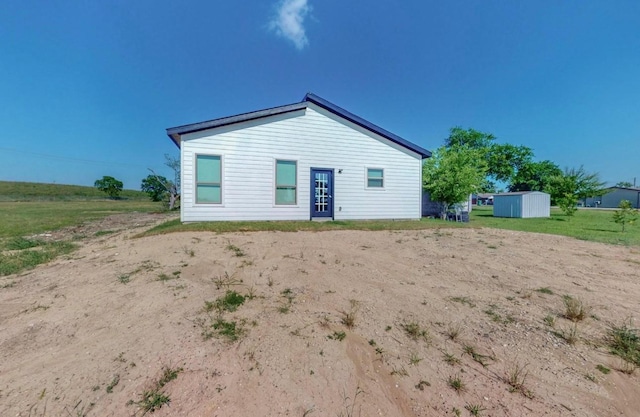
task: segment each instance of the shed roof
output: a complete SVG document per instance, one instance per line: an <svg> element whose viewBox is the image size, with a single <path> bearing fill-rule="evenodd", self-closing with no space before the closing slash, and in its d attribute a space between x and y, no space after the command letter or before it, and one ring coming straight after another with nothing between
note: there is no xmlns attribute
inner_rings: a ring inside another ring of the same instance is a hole
<svg viewBox="0 0 640 417"><path fill-rule="evenodd" d="M493 194L494 197L505 196L521 195L534 194L547 194L548 196L548 193L541 192L537 191L521 191L519 192L508 192L496 194Z"/></svg>
<svg viewBox="0 0 640 417"><path fill-rule="evenodd" d="M167 129L167 134L176 145L180 147L180 136L185 134L262 118L270 116L292 112L307 108L310 102L334 114L367 130L383 137L426 158L431 156L431 152L388 131L312 93L307 93L301 102L226 117L170 128Z"/></svg>

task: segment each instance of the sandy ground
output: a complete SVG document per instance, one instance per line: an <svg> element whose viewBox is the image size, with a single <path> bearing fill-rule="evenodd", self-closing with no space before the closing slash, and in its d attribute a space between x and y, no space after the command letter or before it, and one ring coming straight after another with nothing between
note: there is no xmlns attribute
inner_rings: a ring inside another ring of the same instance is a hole
<svg viewBox="0 0 640 417"><path fill-rule="evenodd" d="M179 370L177 377L160 389L171 401L152 414L159 416L437 416L471 415L475 406L481 416L637 416L640 409L639 372L624 374L624 363L609 353L604 343L607 327L638 318L640 311L640 249L619 247L554 236L485 229L365 232L355 231L282 233L278 232L219 234L187 233L141 238L131 236L161 218L148 217L126 221L122 216L83 229L85 233L109 229L117 232L83 240L78 252L20 275L0 279L0 416L129 416L146 414L140 403L144 391L154 390L165 369ZM243 333L237 341L229 341L212 328L219 314L205 311L205 304L231 291L253 296L233 312L224 311L220 317ZM573 325L564 314L563 294L578 298L591 308L589 316L577 324L578 342L569 345L562 337ZM524 369L519 389L512 389L507 378L518 368ZM414 340L404 329L410 325L423 335ZM348 312L355 319L353 328L342 324ZM546 316L556 317L554 328L544 323ZM597 364L612 369L607 375L596 369ZM450 386L455 379L463 385L459 391ZM554 294L535 291L545 286Z"/></svg>

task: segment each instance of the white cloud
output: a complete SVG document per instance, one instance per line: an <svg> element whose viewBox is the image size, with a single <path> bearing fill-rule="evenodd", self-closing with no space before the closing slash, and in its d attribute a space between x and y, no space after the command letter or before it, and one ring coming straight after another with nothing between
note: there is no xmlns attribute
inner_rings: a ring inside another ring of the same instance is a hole
<svg viewBox="0 0 640 417"><path fill-rule="evenodd" d="M308 45L308 40L305 32L304 23L305 18L311 10L311 6L309 5L307 0L282 0L279 4L277 10L276 15L270 22L269 28L279 35L293 42L296 48L300 50Z"/></svg>

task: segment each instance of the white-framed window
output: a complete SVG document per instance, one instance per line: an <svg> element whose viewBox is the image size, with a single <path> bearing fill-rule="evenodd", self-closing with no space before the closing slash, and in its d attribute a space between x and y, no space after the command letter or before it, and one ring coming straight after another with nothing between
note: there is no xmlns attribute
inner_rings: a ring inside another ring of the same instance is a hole
<svg viewBox="0 0 640 417"><path fill-rule="evenodd" d="M197 204L222 204L222 180L221 182L222 159L220 155L211 155L197 154L195 163L196 167L195 190L196 197L195 200Z"/></svg>
<svg viewBox="0 0 640 417"><path fill-rule="evenodd" d="M366 188L384 188L384 169L380 168L367 168L367 176L366 180L367 184Z"/></svg>
<svg viewBox="0 0 640 417"><path fill-rule="evenodd" d="M291 160L276 160L275 179L275 205L297 205L297 161Z"/></svg>

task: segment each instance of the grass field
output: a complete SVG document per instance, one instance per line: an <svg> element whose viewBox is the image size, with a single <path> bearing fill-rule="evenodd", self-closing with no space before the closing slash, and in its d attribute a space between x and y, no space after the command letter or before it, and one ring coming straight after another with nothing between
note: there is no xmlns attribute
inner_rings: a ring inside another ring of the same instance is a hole
<svg viewBox="0 0 640 417"><path fill-rule="evenodd" d="M73 185L51 184L24 182L0 181L0 202L19 201L67 201L90 200L103 200L108 196L94 187ZM148 200L148 196L144 192L133 190L123 190L120 196L122 200Z"/></svg>
<svg viewBox="0 0 640 417"><path fill-rule="evenodd" d="M151 212L163 210L162 204L149 201L145 194L135 191L124 192L125 198L111 201L93 187L27 183L0 182L0 275L11 274L50 260L59 255L73 251L73 243L52 244L26 237L103 218L109 215L132 212ZM569 218L556 209L552 209L551 217L538 219L517 219L493 218L492 207L475 207L471 214L471 222L467 224L448 222L436 219L423 219L419 221L342 221L320 222L298 221L266 222L210 222L183 224L178 220L172 220L143 233L149 235L185 231L209 231L219 233L239 231L287 231L370 230L410 230L455 227L484 227L561 235L587 240L613 244L640 246L640 225L633 225L623 234L620 226L612 221L612 210L578 210L573 218Z"/></svg>
<svg viewBox="0 0 640 417"><path fill-rule="evenodd" d="M76 245L70 242L47 242L41 239L28 237L45 232L57 230L64 227L78 225L91 220L96 220L114 214L133 212L150 212L163 210L161 203L150 202L146 194L135 191L123 192L125 198L118 200L107 200L104 194L91 187L48 184L0 182L0 276L13 274L51 260L58 256L73 251Z"/></svg>
<svg viewBox="0 0 640 417"><path fill-rule="evenodd" d="M484 227L561 235L592 241L614 244L640 246L640 225L636 224L628 227L624 233L621 232L621 226L612 221L613 210L591 209L579 209L571 219L556 208L552 208L550 218L515 219L511 218L494 218L492 212L492 206L474 207L471 213L471 226Z"/></svg>
<svg viewBox="0 0 640 417"><path fill-rule="evenodd" d="M471 216L471 222L467 224L448 222L437 219L423 219L419 221L343 221L321 222L297 221L273 222L210 222L183 224L178 220L169 221L147 231L142 235L149 235L185 231L210 231L219 233L241 231L283 231L287 232L304 231L348 230L408 230L453 227L484 227L561 235L587 240L613 244L640 246L640 225L628 227L628 231L622 234L620 226L612 221L612 210L580 210L570 219L557 209L552 209L551 218L523 219L493 218L492 207L474 207Z"/></svg>

